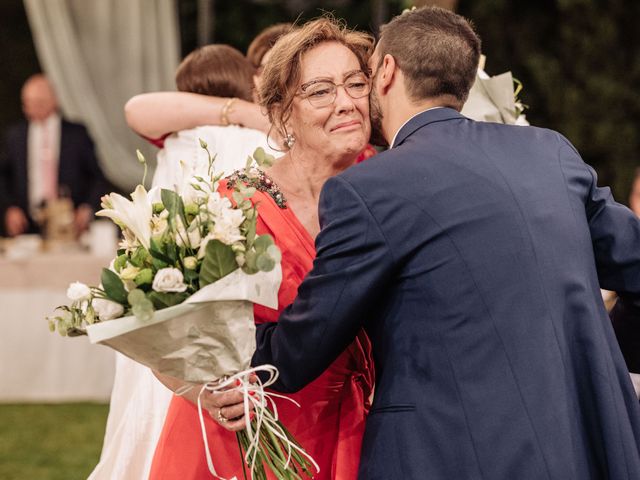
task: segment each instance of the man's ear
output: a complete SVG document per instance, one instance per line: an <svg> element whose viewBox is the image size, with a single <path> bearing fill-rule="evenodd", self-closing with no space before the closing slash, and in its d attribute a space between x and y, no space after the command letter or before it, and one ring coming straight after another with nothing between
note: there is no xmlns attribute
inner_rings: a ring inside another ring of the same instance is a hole
<svg viewBox="0 0 640 480"><path fill-rule="evenodd" d="M380 72L378 82L379 88L381 89L382 93L386 94L393 85L397 77L396 73L396 69L397 65L394 57L389 54L385 54L380 67Z"/></svg>

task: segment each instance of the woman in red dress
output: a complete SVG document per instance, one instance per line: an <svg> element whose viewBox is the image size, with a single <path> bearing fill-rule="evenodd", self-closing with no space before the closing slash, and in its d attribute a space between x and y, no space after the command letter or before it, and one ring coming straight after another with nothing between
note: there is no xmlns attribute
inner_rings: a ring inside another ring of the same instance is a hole
<svg viewBox="0 0 640 480"><path fill-rule="evenodd" d="M320 230L317 208L320 191L325 180L352 165L366 145L370 134L368 95L370 88L366 65L372 48L372 40L368 35L349 31L332 20L322 18L311 22L282 38L274 47L263 74L261 102L268 112L271 123L285 141L287 152L268 172L257 171L250 177L236 175L228 181L245 181L259 190L252 199L258 210L258 233L270 233L282 252L283 281L279 291L278 311L256 306L254 310L256 323L276 321L280 311L293 301L300 283L311 267L315 254L313 240ZM320 466L320 472L314 478L348 480L357 478L360 448L373 382L373 368L369 341L364 332L313 383L289 397L301 404L301 409L286 400L276 400L281 420ZM211 479L206 461L196 405L186 398L175 396L172 400L153 462L150 479ZM243 469L235 436L206 415L208 441L217 474L225 478L243 478ZM168 385L175 390L177 383L169 381Z"/></svg>

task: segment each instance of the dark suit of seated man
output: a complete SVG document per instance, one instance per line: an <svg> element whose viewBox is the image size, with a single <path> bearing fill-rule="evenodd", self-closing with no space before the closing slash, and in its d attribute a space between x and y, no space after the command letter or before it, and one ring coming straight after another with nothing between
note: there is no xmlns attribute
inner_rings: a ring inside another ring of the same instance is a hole
<svg viewBox="0 0 640 480"><path fill-rule="evenodd" d="M24 233L38 232L38 227L32 216L34 210L45 202L64 194L70 196L75 207L74 224L78 233L86 229L95 209L99 206L101 196L109 190L109 186L96 160L93 143L85 127L62 119L58 112L58 105L53 89L44 75L39 74L31 77L24 84L21 95L23 109L26 119L10 127L5 133L3 149L0 158L0 214L2 219L0 230L6 236L14 236Z"/></svg>

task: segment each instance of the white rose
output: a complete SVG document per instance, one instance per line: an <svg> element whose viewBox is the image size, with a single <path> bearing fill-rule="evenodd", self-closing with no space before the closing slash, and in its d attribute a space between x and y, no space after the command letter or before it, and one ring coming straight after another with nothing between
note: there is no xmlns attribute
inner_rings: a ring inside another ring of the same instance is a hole
<svg viewBox="0 0 640 480"><path fill-rule="evenodd" d="M184 282L184 278L182 272L178 269L169 267L161 269L157 272L153 280L152 289L158 292L183 292L187 289L187 285Z"/></svg>
<svg viewBox="0 0 640 480"><path fill-rule="evenodd" d="M91 296L91 290L87 285L80 282L74 282L69 285L66 293L67 297L74 302L79 301L83 301L88 300Z"/></svg>
<svg viewBox="0 0 640 480"><path fill-rule="evenodd" d="M100 298L97 298L92 301L92 305L99 319L102 321L113 320L111 319L119 318L124 312L124 307L119 303L104 299Z"/></svg>

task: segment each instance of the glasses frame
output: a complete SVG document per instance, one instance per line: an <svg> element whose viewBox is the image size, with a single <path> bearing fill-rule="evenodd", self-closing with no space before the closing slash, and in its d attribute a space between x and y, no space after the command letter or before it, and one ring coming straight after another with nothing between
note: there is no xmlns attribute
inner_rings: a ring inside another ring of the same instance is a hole
<svg viewBox="0 0 640 480"><path fill-rule="evenodd" d="M300 96L307 99L307 100L314 108L323 108L332 104L336 101L338 87L342 87L350 98L357 99L367 97L371 91L372 85L370 74L366 71L358 70L347 74L344 83L337 84L330 80L324 79L320 79L312 80L300 86L301 91L296 94L296 96ZM307 88L318 83L324 83L333 85L332 91L329 97L331 100L319 105L313 103L310 95L306 91ZM362 75L366 79L367 87L366 93L358 96L354 96L347 90L345 86L352 77L357 75Z"/></svg>

